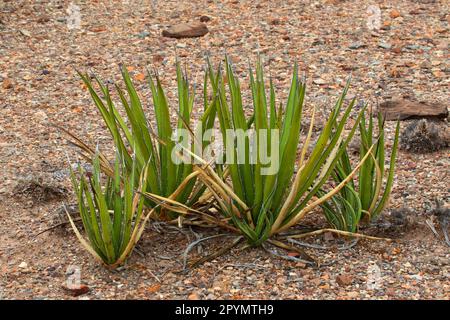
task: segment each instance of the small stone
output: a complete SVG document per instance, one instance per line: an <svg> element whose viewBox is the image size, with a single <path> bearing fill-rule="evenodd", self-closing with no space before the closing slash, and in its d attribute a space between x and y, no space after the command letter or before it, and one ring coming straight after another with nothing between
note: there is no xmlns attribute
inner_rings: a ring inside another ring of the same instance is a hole
<svg viewBox="0 0 450 320"><path fill-rule="evenodd" d="M211 293L207 295L206 298L208 300L215 300L218 298L213 294Z"/></svg>
<svg viewBox="0 0 450 320"><path fill-rule="evenodd" d="M27 37L31 37L32 36L30 31L23 29L19 30L19 32L23 35Z"/></svg>
<svg viewBox="0 0 450 320"><path fill-rule="evenodd" d="M392 45L388 43L382 42L381 41L378 45L378 47L384 48L385 49L389 49L387 50L391 49Z"/></svg>
<svg viewBox="0 0 450 320"><path fill-rule="evenodd" d="M402 47L400 46L396 46L392 48L392 52L393 52L397 54L401 53L402 49Z"/></svg>
<svg viewBox="0 0 450 320"><path fill-rule="evenodd" d="M19 268L24 269L25 269L29 266L28 265L26 262L22 262L19 264Z"/></svg>
<svg viewBox="0 0 450 320"><path fill-rule="evenodd" d="M160 63L164 61L164 56L163 56L159 54L155 54L153 57L153 62L156 63Z"/></svg>
<svg viewBox="0 0 450 320"><path fill-rule="evenodd" d="M349 45L349 49L358 49L366 47L366 45L361 42L357 42L353 43Z"/></svg>
<svg viewBox="0 0 450 320"><path fill-rule="evenodd" d="M107 28L104 26L95 26L89 30L92 32L98 33L107 31Z"/></svg>
<svg viewBox="0 0 450 320"><path fill-rule="evenodd" d="M395 120L399 119L401 120L412 119L425 118L444 119L448 117L448 111L447 106L443 103L418 102L402 99L392 100L385 101L380 104L379 109L385 116L387 120Z"/></svg>
<svg viewBox="0 0 450 320"><path fill-rule="evenodd" d="M209 16L203 15L200 17L200 22L201 22L205 23L210 21L211 19Z"/></svg>
<svg viewBox="0 0 450 320"><path fill-rule="evenodd" d="M140 32L137 36L138 38L143 39L149 36L150 34L151 33L147 31L144 31Z"/></svg>
<svg viewBox="0 0 450 320"><path fill-rule="evenodd" d="M177 43L176 47L179 48L186 48L187 45L184 43Z"/></svg>
<svg viewBox="0 0 450 320"><path fill-rule="evenodd" d="M48 118L47 114L44 111L40 110L38 111L33 114L33 118L41 122L45 122Z"/></svg>
<svg viewBox="0 0 450 320"><path fill-rule="evenodd" d="M323 236L324 241L329 242L334 241L335 238L332 232L325 232Z"/></svg>
<svg viewBox="0 0 450 320"><path fill-rule="evenodd" d="M272 25L279 25L281 24L281 20L277 18L274 18L272 19L268 22Z"/></svg>
<svg viewBox="0 0 450 320"><path fill-rule="evenodd" d="M391 296L395 296L396 292L395 288L390 287L386 289L386 295L393 297Z"/></svg>
<svg viewBox="0 0 450 320"><path fill-rule="evenodd" d="M51 20L50 19L49 16L45 15L43 15L39 17L38 16L37 21L38 23L42 24L47 22Z"/></svg>
<svg viewBox="0 0 450 320"><path fill-rule="evenodd" d="M12 82L9 78L5 78L3 81L2 86L4 89L8 89L12 88Z"/></svg>
<svg viewBox="0 0 450 320"><path fill-rule="evenodd" d="M285 283L286 281L284 277L278 277L276 281L277 286L278 285L281 285Z"/></svg>
<svg viewBox="0 0 450 320"><path fill-rule="evenodd" d="M382 26L381 29L384 30L389 30L391 26L391 22L389 21L384 21Z"/></svg>
<svg viewBox="0 0 450 320"><path fill-rule="evenodd" d="M394 9L390 12L390 17L393 19L400 17L400 12L398 10Z"/></svg>
<svg viewBox="0 0 450 320"><path fill-rule="evenodd" d="M410 275L409 278L412 279L419 281L422 281L423 279L423 278L420 274L416 274L414 275Z"/></svg>
<svg viewBox="0 0 450 320"><path fill-rule="evenodd" d="M314 84L321 85L325 85L327 83L324 79L318 78L319 79L314 79L313 82Z"/></svg>
<svg viewBox="0 0 450 320"><path fill-rule="evenodd" d="M174 25L165 30L162 31L162 36L172 38L183 38L200 37L206 35L209 31L206 25L200 22L194 22L192 23L183 23Z"/></svg>
<svg viewBox="0 0 450 320"><path fill-rule="evenodd" d="M88 286L80 284L81 285L72 285L68 286L64 285L63 288L68 294L74 297L77 297L84 294L88 293L90 289L89 288Z"/></svg>
<svg viewBox="0 0 450 320"><path fill-rule="evenodd" d="M407 45L406 44L405 49L412 50L417 50L421 47L419 45L413 44L409 44L411 45Z"/></svg>
<svg viewBox="0 0 450 320"><path fill-rule="evenodd" d="M358 297L359 293L354 291L350 291L352 292L348 292L347 295L349 298L353 299L357 297Z"/></svg>
<svg viewBox="0 0 450 320"><path fill-rule="evenodd" d="M200 299L199 295L195 292L193 293L192 293L188 296L188 300L198 300Z"/></svg>
<svg viewBox="0 0 450 320"><path fill-rule="evenodd" d="M351 284L353 280L353 278L349 275L338 275L336 278L336 283L337 283L341 286L346 286Z"/></svg>
<svg viewBox="0 0 450 320"><path fill-rule="evenodd" d="M428 61L424 61L420 64L420 68L425 69L431 69L432 67L431 63Z"/></svg>

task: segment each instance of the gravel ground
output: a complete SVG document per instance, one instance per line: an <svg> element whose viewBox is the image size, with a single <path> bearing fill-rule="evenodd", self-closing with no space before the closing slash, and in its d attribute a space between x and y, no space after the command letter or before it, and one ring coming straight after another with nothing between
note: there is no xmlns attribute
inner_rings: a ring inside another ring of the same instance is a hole
<svg viewBox="0 0 450 320"><path fill-rule="evenodd" d="M201 83L204 58L207 53L215 64L227 53L234 63L237 72L244 77L248 62L261 53L278 89L285 95L293 62L298 61L308 80L307 112L313 104L325 110L344 86L348 75L352 74L351 96L372 104L396 97L443 103L449 103L449 10L447 1L195 1L72 1L81 8L81 29L69 30L67 24L68 1L0 1L0 182L0 299L72 299L63 288L69 269L81 268L81 281L91 290L75 299L170 299L290 299L448 299L450 291L449 274L449 247L424 224L435 198L449 203L449 149L423 155L399 152L398 169L389 210L378 226L366 230L368 234L389 236L398 239L390 243L365 240L350 248L338 250L339 240L328 235L309 240L310 243L334 246L328 250L308 249L323 265L318 268L310 268L301 263L283 260L260 249L234 249L230 253L188 272L182 272L184 250L190 242L218 231L161 228L154 224L149 226L135 253L121 270L108 271L96 262L82 249L72 231L66 225L35 236L60 221L62 203L73 203L67 176L67 156L74 158L75 152L52 124L56 123L106 148L109 144L108 135L75 70L95 71L105 80L119 80L118 63L125 63L131 71L141 92L150 93L141 75L147 66L157 68L168 91L169 100L175 101L174 62L177 54L187 66L194 80ZM204 15L210 17L208 34L202 38L176 40L161 37L161 31L173 23L197 21ZM381 9L381 29L371 32L367 27L367 7L377 3ZM212 251L231 239L217 239L203 244L193 255L200 256ZM409 212L400 223L395 223L389 211L401 207L409 207ZM314 214L304 224L325 225L320 216ZM392 144L394 123L387 123L388 143Z"/></svg>

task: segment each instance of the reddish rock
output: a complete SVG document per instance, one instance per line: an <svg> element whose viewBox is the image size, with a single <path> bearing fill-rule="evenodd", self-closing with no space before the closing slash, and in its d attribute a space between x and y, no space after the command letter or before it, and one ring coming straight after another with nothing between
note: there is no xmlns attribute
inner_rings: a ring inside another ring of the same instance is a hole
<svg viewBox="0 0 450 320"><path fill-rule="evenodd" d="M165 37L174 38L183 38L200 37L206 35L209 31L206 25L200 22L195 22L191 23L183 23L171 26L167 30L163 30L161 34Z"/></svg>
<svg viewBox="0 0 450 320"><path fill-rule="evenodd" d="M211 19L209 16L203 15L200 17L200 22L201 22L205 23L210 21Z"/></svg>
<svg viewBox="0 0 450 320"><path fill-rule="evenodd" d="M353 280L353 278L349 275L338 275L336 278L336 282L341 286L347 286L351 284Z"/></svg>
<svg viewBox="0 0 450 320"><path fill-rule="evenodd" d="M392 100L381 103L379 107L379 111L386 117L386 120L397 120L416 119L425 118L444 119L448 117L448 110L446 105L438 103L418 102L401 99L396 100Z"/></svg>
<svg viewBox="0 0 450 320"><path fill-rule="evenodd" d="M334 241L335 238L332 232L325 232L323 236L323 239L327 242Z"/></svg>
<svg viewBox="0 0 450 320"><path fill-rule="evenodd" d="M153 57L153 62L156 63L160 63L164 61L164 56L157 54L156 53Z"/></svg>
<svg viewBox="0 0 450 320"><path fill-rule="evenodd" d="M392 297L396 295L396 291L395 288L390 287L386 289L386 295L390 296L391 297Z"/></svg>
<svg viewBox="0 0 450 320"><path fill-rule="evenodd" d="M42 15L38 17L37 20L38 23L42 24L50 21L50 20L49 16L46 15Z"/></svg>
<svg viewBox="0 0 450 320"><path fill-rule="evenodd" d="M272 25L279 25L281 24L281 20L277 18L272 18L274 19L270 19L269 23Z"/></svg>
<svg viewBox="0 0 450 320"><path fill-rule="evenodd" d="M199 300L200 298L200 297L197 293L193 292L195 293L191 293L188 297L188 300Z"/></svg>
<svg viewBox="0 0 450 320"><path fill-rule="evenodd" d="M10 79L6 78L3 81L2 86L4 89L8 89L12 88L12 83Z"/></svg>
<svg viewBox="0 0 450 320"><path fill-rule="evenodd" d="M398 10L394 9L390 12L390 17L393 19L400 17L400 12Z"/></svg>
<svg viewBox="0 0 450 320"><path fill-rule="evenodd" d="M88 293L90 289L89 288L88 286L84 285L80 284L82 285L74 285L68 286L64 285L63 288L68 294L74 297L75 297Z"/></svg>

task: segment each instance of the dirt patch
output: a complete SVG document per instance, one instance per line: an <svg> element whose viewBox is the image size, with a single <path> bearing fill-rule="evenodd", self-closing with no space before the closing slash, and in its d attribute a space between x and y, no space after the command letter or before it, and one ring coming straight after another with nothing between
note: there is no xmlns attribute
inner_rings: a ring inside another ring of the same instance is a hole
<svg viewBox="0 0 450 320"><path fill-rule="evenodd" d="M52 185L44 181L44 178L40 177L28 177L30 178L21 179L18 184L13 191L14 196L30 201L34 205L41 202L47 202L51 201L60 200L66 197L68 191L65 187Z"/></svg>
<svg viewBox="0 0 450 320"><path fill-rule="evenodd" d="M90 288L76 299L162 299L197 297L201 299L240 299L244 298L275 299L449 299L450 252L442 237L435 237L425 222L437 196L446 204L450 202L448 180L450 162L447 149L423 155L399 151L396 177L388 211L407 206L417 219L412 225L390 221L393 234L401 240L392 242L360 240L356 245L340 250L344 239L319 237L307 240L308 244L334 246L328 250L304 249L322 262L321 268L312 268L268 254L265 250L235 248L229 253L186 273L179 273L186 247L196 239L216 233L210 230L160 228L156 225L149 225L137 249L123 268L112 272L101 266L82 248L68 225L36 236L40 232L54 225L55 212L66 202L74 202L68 175L68 158L75 163L78 155L52 123L58 124L107 151L112 150L109 136L94 105L74 69L98 73L104 81L120 83L119 63L125 63L147 108L151 100L150 91L142 76L146 67L158 69L172 108L177 105L174 63L177 55L190 72L192 82L201 83L205 54L215 66L221 61L225 49L242 81L243 92L249 96L247 71L249 60L253 62L260 52L278 93L277 100L285 99L294 61L298 61L301 72L307 75L307 95L304 124L309 121L313 104L317 110L317 128L322 123L351 72L352 82L348 97L373 105L397 96L438 103L448 101L448 4L444 0L431 3L393 1L381 4L381 29L373 31L367 29L367 9L374 1L221 1L157 2L158 6L125 6L119 1L93 1L77 2L81 11L81 29L67 29L67 2L35 2L18 0L0 3L0 57L0 111L0 195L0 291L5 299L75 299L63 288L74 267L80 270L82 284ZM205 14L212 19L208 23L209 32L205 37L180 40L160 37L163 29L174 23L199 20ZM192 260L206 255L223 246L223 239L212 239L190 253ZM23 199L10 195L21 180L30 175L33 179L22 185ZM389 121L386 125L386 142L391 146L396 123ZM352 279L343 287L336 282L336 277L343 274ZM318 213L313 213L314 224L305 226L326 226ZM201 101L195 101L194 116L203 108ZM389 15L394 8L400 14L394 18ZM148 118L153 121L152 110L148 108ZM384 234L379 228L372 235ZM251 108L248 98L244 103Z"/></svg>

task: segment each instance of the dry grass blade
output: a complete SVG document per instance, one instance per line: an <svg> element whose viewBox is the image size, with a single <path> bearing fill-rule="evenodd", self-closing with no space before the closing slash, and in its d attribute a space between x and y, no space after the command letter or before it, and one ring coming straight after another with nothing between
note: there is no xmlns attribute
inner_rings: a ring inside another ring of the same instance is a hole
<svg viewBox="0 0 450 320"><path fill-rule="evenodd" d="M295 239L305 238L308 237L320 235L327 232L333 233L344 236L354 238L359 238L371 240L381 240L390 242L393 241L392 239L379 237L370 236L358 233L354 233L346 231L339 230L327 228L326 229L322 229L310 232L299 234L289 236L288 238Z"/></svg>
<svg viewBox="0 0 450 320"><path fill-rule="evenodd" d="M369 156L371 151L375 145L372 145L368 152L350 174L333 189L329 192L309 205L302 210L291 220L286 224L277 229L272 230L272 234L282 232L296 224L309 212L321 204L329 199L340 191L353 177L358 171L364 162Z"/></svg>

